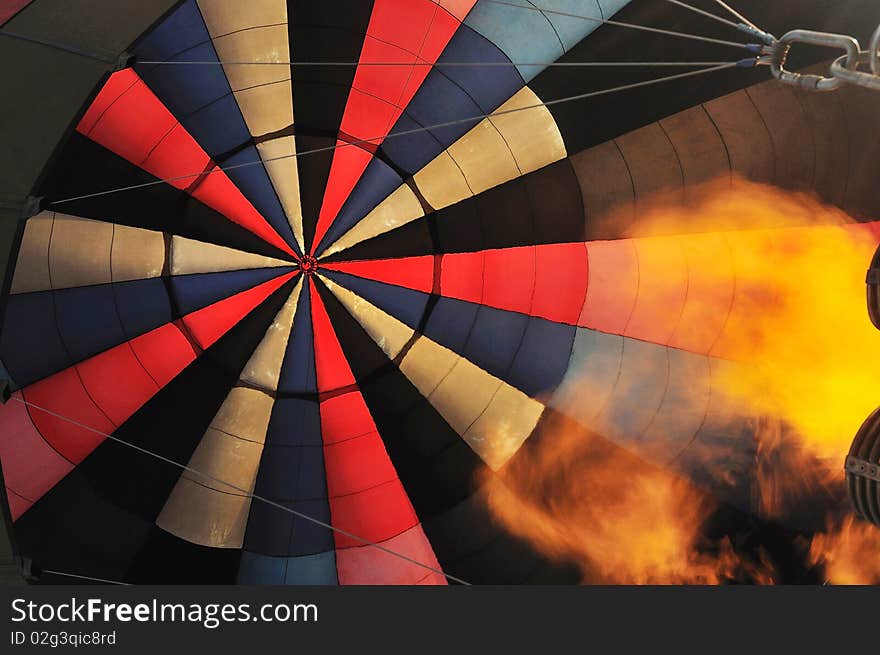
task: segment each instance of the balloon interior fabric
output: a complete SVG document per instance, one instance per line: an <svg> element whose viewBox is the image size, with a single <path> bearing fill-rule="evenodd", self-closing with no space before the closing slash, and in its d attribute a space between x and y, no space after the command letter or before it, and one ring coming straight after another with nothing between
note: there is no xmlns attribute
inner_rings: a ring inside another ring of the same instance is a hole
<svg viewBox="0 0 880 655"><path fill-rule="evenodd" d="M734 293L700 285L700 271L716 264L735 280L732 246L693 234L675 234L676 258L649 239L626 237L627 224L603 220L613 207L637 205L655 191L690 188L725 173L815 192L867 221L880 218L875 182L840 164L855 154L830 146L817 158L813 150L866 106L857 98L811 95L767 81L766 70L731 67L569 102L552 101L689 72L699 68L551 66L551 62L734 62L749 54L710 39L746 40L723 25L662 0L327 0L320 2L184 0L130 46L134 64L111 73L81 112L38 190L46 208L26 221L2 326L2 376L11 381L14 397L0 408L0 448L8 505L20 551L44 568L127 582L228 582L282 584L445 584L449 582L560 582L578 579L490 521L480 484L537 441L549 420L563 420L659 465L672 461L698 478L700 464L686 450L725 428L725 416L677 414L676 393L684 387L712 390L712 367L725 365L725 337L739 310ZM858 12L832 12L821 2L804 2L796 10L800 24L858 31ZM757 0L738 4L764 27L785 31L791 12ZM707 36L702 42L602 23L608 19ZM586 375L604 394L570 403ZM30 10L2 5L9 29Z"/></svg>

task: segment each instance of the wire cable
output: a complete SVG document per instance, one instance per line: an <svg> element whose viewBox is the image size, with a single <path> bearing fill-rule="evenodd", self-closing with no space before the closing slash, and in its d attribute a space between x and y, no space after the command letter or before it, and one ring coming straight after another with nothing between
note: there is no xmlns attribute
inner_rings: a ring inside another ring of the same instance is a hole
<svg viewBox="0 0 880 655"><path fill-rule="evenodd" d="M477 123L484 119L490 119L519 112L562 104L634 89L737 67L739 62L730 62L676 74L561 98L531 105L493 112L387 134L363 139L359 139L284 155L222 167L218 166L206 171L167 178L50 201L49 205L57 205L70 202L185 180L189 180L240 168L262 165L275 161L333 151L339 148L357 146L462 124Z"/></svg>
<svg viewBox="0 0 880 655"><path fill-rule="evenodd" d="M108 584L123 586L132 586L131 583L121 582L123 581L112 580L84 575L58 571L57 570L43 569L42 572L46 574L79 579Z"/></svg>
<svg viewBox="0 0 880 655"><path fill-rule="evenodd" d="M670 3L688 10L731 27L738 30L740 26L732 21L707 11L686 3L680 0L662 0L669 3Z"/></svg>
<svg viewBox="0 0 880 655"><path fill-rule="evenodd" d="M460 584L467 585L471 584L462 579L414 559L399 552L393 550L343 529L339 528L272 500L256 494L251 491L211 475L199 471L190 466L171 459L160 454L99 430L17 396L12 398L20 403L117 443L201 477L223 485L240 492L247 497L264 503L320 526L338 533L393 556L401 559Z"/></svg>
<svg viewBox="0 0 880 655"><path fill-rule="evenodd" d="M752 22L739 12L734 9L727 3L722 0L714 0L717 4L723 8L739 20L750 27L756 30L763 31L756 24Z"/></svg>
<svg viewBox="0 0 880 655"><path fill-rule="evenodd" d="M748 45L744 43L696 35L689 33L670 30L614 20L582 15L531 5L524 5L506 0L483 0L489 3L522 9L535 11L545 14L556 15L637 30L681 38L740 48L748 49Z"/></svg>
<svg viewBox="0 0 880 655"><path fill-rule="evenodd" d="M432 63L426 61L412 62L345 62L323 61L312 62L294 61L208 61L169 61L140 61L135 63L142 65L218 65L222 66L233 65L278 65L294 67L433 67L439 68L450 67L598 67L679 67L719 65L730 62L714 61L710 62L688 61L633 61L603 62L599 61L583 62L441 62Z"/></svg>

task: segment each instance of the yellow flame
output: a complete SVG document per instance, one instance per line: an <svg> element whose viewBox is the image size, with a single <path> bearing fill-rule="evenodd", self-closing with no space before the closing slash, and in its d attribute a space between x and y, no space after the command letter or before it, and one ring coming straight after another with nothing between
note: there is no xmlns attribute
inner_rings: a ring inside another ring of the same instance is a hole
<svg viewBox="0 0 880 655"><path fill-rule="evenodd" d="M726 327L711 354L741 362L741 366L722 367L712 386L735 414L752 419L758 444L755 506L762 515L775 517L807 504L816 490L840 483L843 459L860 424L880 401L880 335L867 318L864 278L877 242L872 230L807 196L738 180L724 180L701 188L686 205L660 198L651 206L640 205L638 223L629 230L632 238L664 236L670 247L680 247L671 235L714 231L728 242L734 257L737 319ZM765 560L756 564L740 561L727 541L715 544L708 556L699 531L712 506L698 490L668 473L651 468L627 466L617 455L583 443L566 426L555 426L553 438L520 454L498 477L487 481L489 505L500 522L553 558L579 563L586 578L611 583L713 583L736 577L745 569L752 580L773 582L772 568ZM832 581L877 581L880 574L880 531L850 521L814 538L809 557L825 566ZM705 282L730 285L729 274L720 268L689 272ZM708 306L690 315L703 316L719 308ZM593 381L583 380L582 393L590 394ZM720 449L735 447L732 442L713 446ZM725 471L716 471L719 480L725 480Z"/></svg>

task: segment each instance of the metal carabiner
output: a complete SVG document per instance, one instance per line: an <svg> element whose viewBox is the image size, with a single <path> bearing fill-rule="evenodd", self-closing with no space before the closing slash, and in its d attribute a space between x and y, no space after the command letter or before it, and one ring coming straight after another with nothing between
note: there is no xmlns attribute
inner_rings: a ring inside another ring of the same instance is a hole
<svg viewBox="0 0 880 655"><path fill-rule="evenodd" d="M831 66L831 72L832 76L848 84L874 90L880 90L880 41L880 26L871 39L870 50L861 52L857 67L851 70L846 65L846 56L842 56L834 61Z"/></svg>
<svg viewBox="0 0 880 655"><path fill-rule="evenodd" d="M785 69L785 65L792 46L797 43L841 49L847 53L840 59L842 68L853 71L859 66L860 50L859 42L854 38L850 36L804 30L794 30L785 34L776 42L770 64L773 77L786 84L817 91L832 91L839 88L845 82L838 77L824 77L820 75L796 73Z"/></svg>
<svg viewBox="0 0 880 655"><path fill-rule="evenodd" d="M869 61L870 69L875 76L880 76L880 26L879 25L872 37L869 47L870 56Z"/></svg>

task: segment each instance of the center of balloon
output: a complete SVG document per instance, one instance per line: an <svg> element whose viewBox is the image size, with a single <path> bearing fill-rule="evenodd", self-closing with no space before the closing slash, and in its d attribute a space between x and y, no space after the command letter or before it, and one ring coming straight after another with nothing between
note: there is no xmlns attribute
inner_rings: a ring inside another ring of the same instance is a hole
<svg viewBox="0 0 880 655"><path fill-rule="evenodd" d="M300 264L300 268L303 274L310 275L316 271L318 267L318 264L316 258L310 255L306 255L301 259Z"/></svg>

